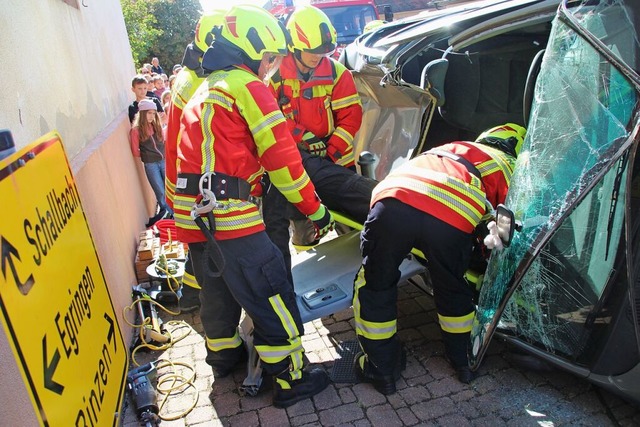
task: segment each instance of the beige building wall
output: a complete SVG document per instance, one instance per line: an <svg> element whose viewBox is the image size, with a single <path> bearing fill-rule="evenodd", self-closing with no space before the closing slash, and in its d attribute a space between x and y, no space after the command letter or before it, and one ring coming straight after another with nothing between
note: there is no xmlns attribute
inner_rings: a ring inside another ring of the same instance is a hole
<svg viewBox="0 0 640 427"><path fill-rule="evenodd" d="M77 186L126 345L131 343L133 332L122 319L122 309L131 303L131 287L135 285L134 258L138 235L156 203L140 163L131 156L128 140L129 124L126 107L134 98L130 88L134 67L119 0L3 0L0 12L0 62L2 66L2 81L0 95L0 128L11 130L18 150L51 130L57 130L60 134L75 177ZM8 426L37 426L36 417L4 329L0 327L0 424Z"/></svg>

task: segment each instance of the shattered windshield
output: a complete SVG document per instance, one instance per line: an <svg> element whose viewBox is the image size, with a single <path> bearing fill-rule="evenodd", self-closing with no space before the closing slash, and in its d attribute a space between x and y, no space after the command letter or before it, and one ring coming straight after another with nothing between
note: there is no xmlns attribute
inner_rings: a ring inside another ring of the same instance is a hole
<svg viewBox="0 0 640 427"><path fill-rule="evenodd" d="M633 126L632 119L638 102L636 88L628 78L584 38L562 20L556 19L537 82L526 140L518 160L506 203L523 225L521 232L516 232L510 248L493 253L483 282L473 334L472 364L478 365L495 326L503 328L554 354L577 358L587 344L594 325L606 324L610 320L600 302L614 269L623 235L628 153ZM603 42L614 55L637 70L639 46L632 8L623 1L608 1L596 6L580 6L572 11L580 26ZM503 298L514 285L516 290L506 303ZM499 323L496 314L501 306L505 308Z"/></svg>

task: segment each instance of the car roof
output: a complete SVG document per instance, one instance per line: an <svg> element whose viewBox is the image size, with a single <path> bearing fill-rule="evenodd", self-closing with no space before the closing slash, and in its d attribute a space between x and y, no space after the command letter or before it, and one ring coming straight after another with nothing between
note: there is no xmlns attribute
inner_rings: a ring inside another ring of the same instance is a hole
<svg viewBox="0 0 640 427"><path fill-rule="evenodd" d="M536 16L542 11L554 13L561 0L505 0L503 1L480 1L457 7L453 7L443 10L416 16L411 19L398 21L395 26L388 24L374 31L373 34L361 41L358 51L373 58L373 62L387 64L390 69L396 68L392 65L397 59L404 52L417 44L429 43L451 37L451 41L458 41L470 36L476 31L485 31L493 26L502 26L505 32L513 28L513 22L518 22L532 15Z"/></svg>

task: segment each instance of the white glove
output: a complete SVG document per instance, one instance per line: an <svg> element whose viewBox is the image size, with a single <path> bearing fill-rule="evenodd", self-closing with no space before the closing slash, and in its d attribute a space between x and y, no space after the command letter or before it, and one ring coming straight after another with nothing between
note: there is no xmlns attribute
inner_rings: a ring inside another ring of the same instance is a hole
<svg viewBox="0 0 640 427"><path fill-rule="evenodd" d="M489 229L489 234L484 238L484 242L485 246L489 249L495 249L499 250L503 249L503 243L498 234L497 226L495 221L490 221L487 225L488 231Z"/></svg>

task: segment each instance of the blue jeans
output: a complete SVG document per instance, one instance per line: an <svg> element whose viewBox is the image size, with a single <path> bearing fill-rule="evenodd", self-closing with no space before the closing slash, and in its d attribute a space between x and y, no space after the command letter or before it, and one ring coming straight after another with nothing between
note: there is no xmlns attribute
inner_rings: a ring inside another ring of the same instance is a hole
<svg viewBox="0 0 640 427"><path fill-rule="evenodd" d="M150 163L144 163L144 167L146 175L154 193L161 210L165 210L172 214L174 213L166 203L164 187L165 177L165 164L163 159L162 161Z"/></svg>

